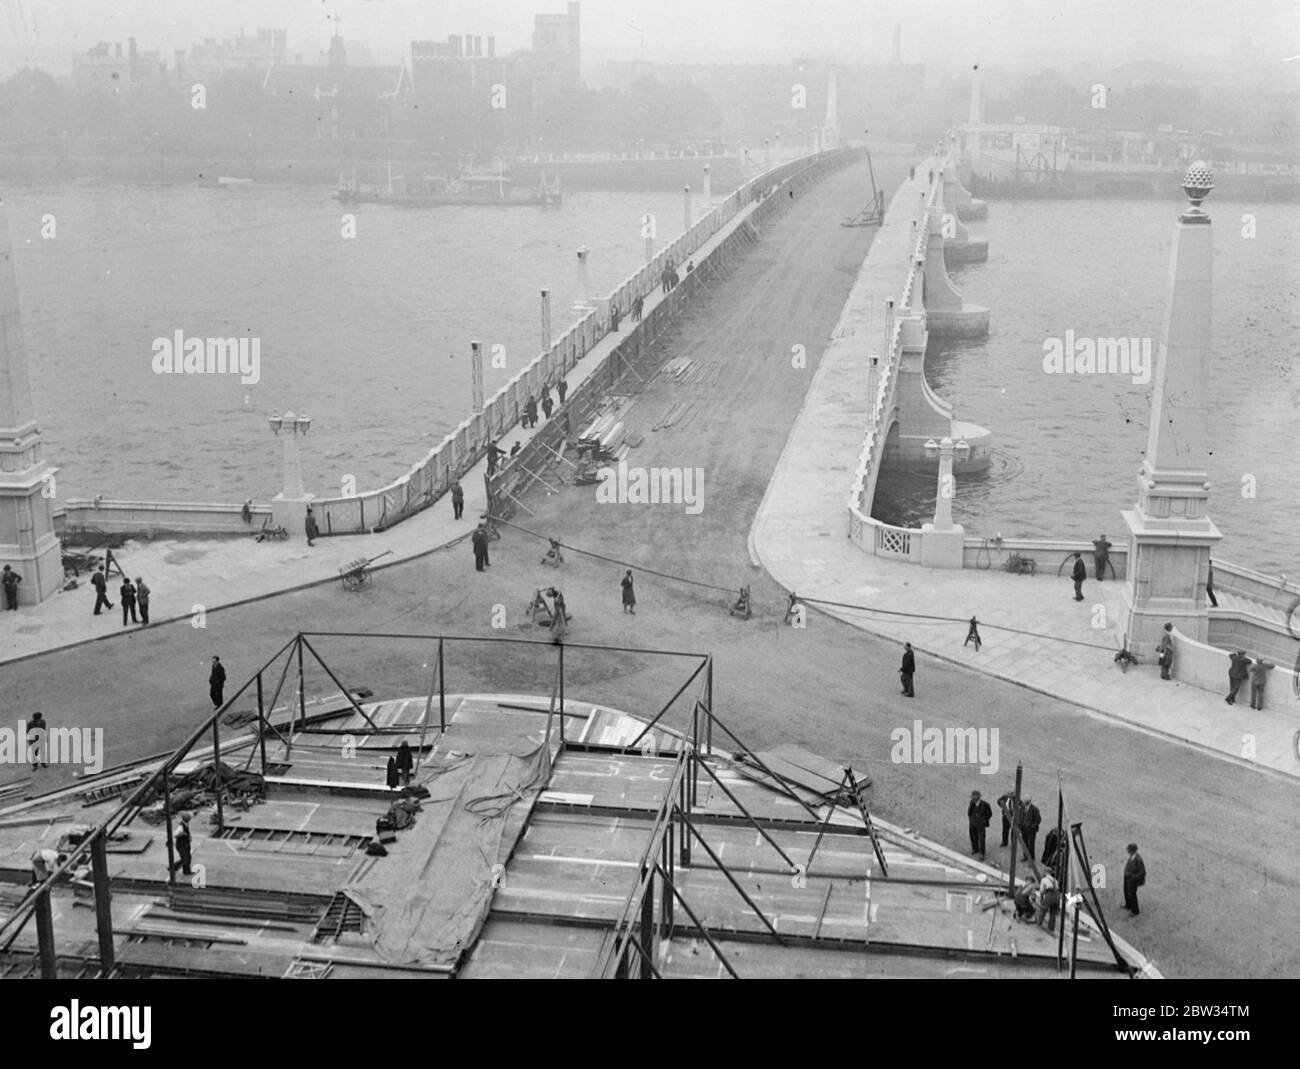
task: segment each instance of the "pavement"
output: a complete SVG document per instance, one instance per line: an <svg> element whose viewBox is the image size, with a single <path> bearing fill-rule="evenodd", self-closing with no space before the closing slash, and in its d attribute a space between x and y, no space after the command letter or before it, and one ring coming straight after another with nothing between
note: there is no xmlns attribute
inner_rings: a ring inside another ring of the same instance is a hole
<svg viewBox="0 0 1300 1069"><path fill-rule="evenodd" d="M1300 700L1286 688L1271 686L1264 711L1251 710L1243 692L1235 706L1227 706L1221 694L1176 681L1161 681L1156 665L1137 665L1124 672L1113 660L1121 645L1116 625L1123 620L1121 582L1086 582L1084 602L1075 602L1069 577L1014 575L993 569L934 569L867 554L848 539L848 498L865 434L868 388L865 352L886 352L883 301L900 290L906 268L912 221L901 205L918 203L922 180L904 181L876 237L833 336L862 342L827 348L750 531L751 556L779 583L815 609L886 639L911 642L917 654L916 688L924 688L928 658L958 664L1091 710L1096 714L1242 764L1300 778ZM977 616L983 646L963 645L970 616ZM817 627L816 611L804 617L806 627Z"/></svg>

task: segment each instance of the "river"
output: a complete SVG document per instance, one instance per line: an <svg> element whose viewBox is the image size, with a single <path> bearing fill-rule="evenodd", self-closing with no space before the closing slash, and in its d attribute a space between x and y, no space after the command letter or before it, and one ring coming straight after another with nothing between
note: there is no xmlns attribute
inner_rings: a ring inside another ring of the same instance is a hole
<svg viewBox="0 0 1300 1069"><path fill-rule="evenodd" d="M489 397L541 351L540 289L551 289L554 337L576 320L577 247L588 245L591 295L607 294L643 262L641 215L652 211L662 244L682 231L683 201L671 192L567 192L563 209L359 206L354 237L344 237L344 210L321 188L242 187L222 190L177 186L146 188L87 183L6 191L33 393L47 457L58 466L57 497L224 502L271 498L282 486L282 453L265 417L291 410L313 417L301 451L304 484L317 495L337 495L350 475L362 492L395 480L472 411L471 338L485 342L485 396ZM237 375L155 374L154 340L172 338L179 329L187 338L248 337L260 342L260 381L245 386ZM495 346L502 346L505 367L490 366Z"/></svg>

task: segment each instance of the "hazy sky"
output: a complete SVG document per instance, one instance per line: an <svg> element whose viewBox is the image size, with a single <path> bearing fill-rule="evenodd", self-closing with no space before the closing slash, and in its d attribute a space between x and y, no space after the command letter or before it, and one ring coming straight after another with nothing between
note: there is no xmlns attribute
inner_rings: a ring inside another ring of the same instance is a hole
<svg viewBox="0 0 1300 1069"><path fill-rule="evenodd" d="M584 65L606 58L636 59L644 36L645 58L652 61L709 59L737 62L780 59L807 52L831 53L846 62L889 60L894 23L902 24L904 61L923 61L936 74L950 73L974 61L1025 70L1084 62L1113 66L1139 57L1185 63L1203 55L1221 55L1238 45L1245 33L1262 59L1300 54L1300 5L1293 0L1246 0L1241 10L1216 0L860 0L587 0L582 6ZM288 29L289 51L312 63L327 45L333 12L341 16L343 37L364 42L381 62L395 62L413 39L444 39L450 33L496 36L498 52L530 47L534 12L564 12L562 0L0 0L0 60L8 71L27 59L49 65L50 57L135 35L142 48L163 47L165 57L207 36L226 37L262 26Z"/></svg>

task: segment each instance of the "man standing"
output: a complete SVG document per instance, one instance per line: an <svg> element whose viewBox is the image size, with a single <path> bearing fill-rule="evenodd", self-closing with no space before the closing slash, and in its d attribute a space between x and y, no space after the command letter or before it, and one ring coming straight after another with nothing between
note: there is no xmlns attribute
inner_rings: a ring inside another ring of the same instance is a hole
<svg viewBox="0 0 1300 1069"><path fill-rule="evenodd" d="M1099 538L1093 541L1094 549L1094 557L1096 572L1096 579L1100 581L1104 580L1106 569L1109 563L1108 551L1112 547L1112 543L1106 539L1106 535L1102 533Z"/></svg>
<svg viewBox="0 0 1300 1069"><path fill-rule="evenodd" d="M537 401L530 395L525 402L523 422L526 429L536 426L537 422Z"/></svg>
<svg viewBox="0 0 1300 1069"><path fill-rule="evenodd" d="M1041 822L1041 815L1039 810L1029 798L1025 797L1022 803L1020 826L1020 831L1026 853L1022 860L1029 860L1034 857L1036 838Z"/></svg>
<svg viewBox="0 0 1300 1069"><path fill-rule="evenodd" d="M453 507L454 519L458 520L462 518L464 506L464 493L463 489L457 480L451 487L451 498Z"/></svg>
<svg viewBox="0 0 1300 1069"><path fill-rule="evenodd" d="M1230 655L1230 667L1229 676L1230 690L1225 700L1227 704L1235 704L1235 695L1250 675L1251 660L1246 655L1245 650L1240 650Z"/></svg>
<svg viewBox="0 0 1300 1069"><path fill-rule="evenodd" d="M311 506L308 506L305 521L305 533L308 546L314 546L314 540L319 536L319 529Z"/></svg>
<svg viewBox="0 0 1300 1069"><path fill-rule="evenodd" d="M1075 590L1074 600L1079 601L1085 600L1082 591L1082 584L1087 575L1086 566L1082 560L1081 553L1076 553L1072 574Z"/></svg>
<svg viewBox="0 0 1300 1069"><path fill-rule="evenodd" d="M915 670L915 657L910 643L905 643L905 647L900 668L900 673L902 684L902 694L909 697L914 697L913 681Z"/></svg>
<svg viewBox="0 0 1300 1069"><path fill-rule="evenodd" d="M106 607L111 610L114 606L106 597L107 582L104 572L104 567L102 564L91 577L91 583L97 593L93 615L101 615L101 610Z"/></svg>
<svg viewBox="0 0 1300 1069"><path fill-rule="evenodd" d="M1162 637L1157 647L1158 660L1161 670L1161 680L1171 680L1171 669L1173 660L1172 623L1165 623Z"/></svg>
<svg viewBox="0 0 1300 1069"><path fill-rule="evenodd" d="M977 618L973 615L970 619L968 632L966 639L963 645L965 646L974 640L976 651L978 653L982 644L982 641L978 631Z"/></svg>
<svg viewBox="0 0 1300 1069"><path fill-rule="evenodd" d="M1256 660L1250 670L1251 690L1250 688L1251 705L1252 709L1262 710L1267 673L1276 666L1272 663L1265 661L1261 658Z"/></svg>
<svg viewBox="0 0 1300 1069"><path fill-rule="evenodd" d="M16 611L18 607L17 592L18 584L23 580L7 563L0 574L0 586L3 590L6 607L6 611L12 610Z"/></svg>
<svg viewBox="0 0 1300 1069"><path fill-rule="evenodd" d="M1000 809L1002 822L1001 843L1002 848L1008 846L1010 830L1015 822L1013 818L1013 811L1015 799L1014 792L1009 791L998 798L997 803Z"/></svg>
<svg viewBox="0 0 1300 1069"><path fill-rule="evenodd" d="M542 397L541 405L544 416L548 421L550 419L554 406L548 390Z"/></svg>
<svg viewBox="0 0 1300 1069"><path fill-rule="evenodd" d="M129 614L130 622L138 623L139 621L136 611L136 589L128 577L124 577L120 589L120 598L123 616L123 626L127 626Z"/></svg>
<svg viewBox="0 0 1300 1069"><path fill-rule="evenodd" d="M487 559L487 538L483 527L481 523L475 529L471 536L471 541L474 554L476 571L483 573Z"/></svg>
<svg viewBox="0 0 1300 1069"><path fill-rule="evenodd" d="M28 756L34 771L38 768L38 757L40 760L40 767L48 767L47 756L48 727L41 711L36 711L33 715L26 728L27 733L26 737Z"/></svg>
<svg viewBox="0 0 1300 1069"><path fill-rule="evenodd" d="M141 576L136 579L136 597L142 626L149 624L149 607L151 591Z"/></svg>
<svg viewBox="0 0 1300 1069"><path fill-rule="evenodd" d="M1145 884L1145 865L1138 851L1138 846L1131 842L1127 847L1128 859L1125 865L1123 878L1124 898L1124 908L1134 916L1140 914L1137 896L1137 889Z"/></svg>
<svg viewBox="0 0 1300 1069"><path fill-rule="evenodd" d="M214 655L212 659L212 666L209 679L210 695L214 708L220 708L223 703L223 695L226 676L224 667L221 663L219 657Z"/></svg>
<svg viewBox="0 0 1300 1069"><path fill-rule="evenodd" d="M487 475L491 478L496 472L500 457L505 456L504 451L499 448L496 442L490 442L487 451Z"/></svg>
<svg viewBox="0 0 1300 1069"><path fill-rule="evenodd" d="M170 873L174 874L177 867L180 867L184 875L192 875L191 858L191 849L192 841L190 827L190 813L182 813L181 818L181 824L175 836L174 843L179 857L170 867Z"/></svg>
<svg viewBox="0 0 1300 1069"><path fill-rule="evenodd" d="M1214 593L1213 582L1214 578L1212 560L1208 563L1208 569L1206 585L1206 593L1212 607L1218 608L1216 597Z"/></svg>
<svg viewBox="0 0 1300 1069"><path fill-rule="evenodd" d="M992 817L992 810L988 803L982 799L979 791L973 791L968 809L969 832L973 855L984 861L986 842L986 833Z"/></svg>
<svg viewBox="0 0 1300 1069"><path fill-rule="evenodd" d="M557 383L556 387L560 405L562 406L565 402L568 387L565 379L561 378Z"/></svg>
<svg viewBox="0 0 1300 1069"><path fill-rule="evenodd" d="M621 579L622 599L622 604L624 613L628 613L635 614L635 608L636 600L634 590L634 582L632 572L630 569L625 572L625 576Z"/></svg>

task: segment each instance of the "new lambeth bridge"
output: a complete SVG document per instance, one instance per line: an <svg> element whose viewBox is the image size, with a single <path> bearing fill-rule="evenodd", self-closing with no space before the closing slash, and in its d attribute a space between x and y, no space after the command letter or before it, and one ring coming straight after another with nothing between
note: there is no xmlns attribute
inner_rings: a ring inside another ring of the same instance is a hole
<svg viewBox="0 0 1300 1069"><path fill-rule="evenodd" d="M925 354L932 337L980 337L999 310L966 302L949 269L981 261L990 244L969 227L990 209L967 194L953 137L925 157L892 160L896 188L877 228L868 236L826 218L819 197L865 187L865 149L837 148L773 166L715 203L686 196L683 231L604 297L586 293L585 250L578 250L580 319L553 337L549 291L540 295L541 352L391 485L336 498L310 495L297 475L297 421L285 419L285 488L272 502L185 504L62 500L49 493L11 269L0 275L0 559L22 574L18 613L7 614L0 655L25 706L50 714L65 684L31 682L45 654L90 641L83 658L109 658L163 642L196 691L200 664L270 621L301 634L271 659L248 653L238 698L262 721L261 775L267 788L366 798L347 841L364 840L384 755L357 766L307 754L329 732L313 719L303 662L316 655L310 631L320 613L355 621L360 645L383 630L429 640L406 661L376 660L376 670L410 672L387 690L420 698L363 705L350 677L330 676L317 712L347 718L340 731L405 732L431 765L495 731L505 755L552 755L551 716L536 750L511 749L501 738L534 731L552 679L542 671L490 681L492 663L451 696L444 685L444 642L404 622L445 618L490 637L534 592L563 584L572 608L569 642L611 626L604 618L625 568L637 577L642 637L684 647L682 629L727 649L716 690L711 657L662 708L668 713L692 682L708 681L671 733L650 734L654 708L631 724L619 709L640 710L655 690L628 666L635 650L567 686L563 641L549 711L561 725L554 763L529 779L547 848L502 860L504 892L483 894L484 938L466 975L491 975L557 900L586 902L586 890L551 884L542 870L591 846L566 824L572 807L632 807L648 841L617 862L628 870L608 920L608 941L570 935L586 976L669 969L675 901L689 838L717 848L721 833L695 834L694 786L717 774L715 824L749 819L783 860L777 870L802 875L785 834L815 836L778 806L735 787L736 767L712 768L715 725L741 719L769 746L761 773L807 784L812 756L772 757L787 742L871 771L873 805L892 811L932 807L961 826L972 780L994 797L997 768L951 770L932 792L920 767L905 788L875 731L912 721L892 679L904 640L922 662L915 711L926 706L927 677L950 712L993 684L998 693L964 721L997 726L1047 697L1060 730L1105 740L1105 748L1189 762L1212 777L1258 776L1288 789L1299 774L1300 703L1290 627L1300 590L1283 578L1255 573L1214 555L1213 587L1218 604L1206 598L1211 554L1220 539L1203 461L1214 431L1208 421L1209 301L1213 280L1211 175L1194 168L1186 178L1186 204L1171 208L1172 262L1167 312L1155 347L1148 447L1132 485L1134 506L1119 516L1103 581L1092 578L1093 533L1065 532L1050 541L975 537L952 519L964 482L988 468L999 431L926 383ZM755 963L774 974L836 971L783 945L784 924L797 928L797 951L824 951L825 926L866 942L967 954L982 970L1056 962L1055 940L1040 947L989 922L947 918L938 934L904 900L890 901L893 864L925 868L936 915L970 911L978 888L1007 874L917 837L900 818L873 829L858 796L855 835L869 835L841 856L870 867L878 900L846 903L830 876L812 906L769 889L748 902L753 916L709 900L693 931L742 928L757 916L787 956ZM258 741L221 740L235 697L195 730L193 715L151 725L158 741L142 748L129 701L109 715L108 765L156 759L119 796L164 809L170 850L172 777L217 767L233 745L252 764ZM157 592L152 629L109 636L91 613L84 585L65 588L63 543L131 539L114 551ZM704 508L665 511L599 506L580 478L582 434L596 427L598 460L656 465L680 488L682 467L703 471ZM905 470L935 481L933 518L917 528L884 524L872 514L881 473ZM67 866L88 862L101 902L111 882L141 894L152 860L105 861L104 846L132 806L113 813ZM1081 959L1099 969L1158 975L1145 945L1138 951L1101 921ZM1273 663L1263 709L1225 706L1230 651ZM604 768L578 767L578 748L618 751L619 776L672 783L641 806L634 787L608 799L591 785ZM1140 812L1111 813L1099 800L1109 787L1066 787L1111 840L1168 825ZM320 903L319 922L364 930L392 885ZM445 566L439 551L465 539L481 513L496 521L492 574L474 572L466 548ZM1056 816L1054 775L1082 747L1061 746L1030 769L1046 826ZM253 839L216 791L215 831L204 842L212 873L222 865L221 839ZM22 785L47 806L79 785L54 770ZM360 595L338 588L339 573L358 560L386 556ZM560 406L540 426L523 427L530 400L564 382ZM171 974L187 968L157 947L132 953L133 969ZM257 892L309 896L314 876L305 863L285 885ZM323 845L278 808L269 833ZM111 960L118 919L100 911L98 961ZM351 948L352 967L392 968L381 936L368 955ZM319 959L266 948L267 968L298 970ZM1087 885L1098 913L1114 908L1118 879ZM1062 573L1080 553L1089 565L1081 602ZM392 610L377 620L364 600L391 583ZM706 416L692 425L683 383L713 383L694 403ZM246 859L226 874L246 893L260 877ZM1173 635L1172 680L1162 680L1154 649ZM444 946L411 971L455 971ZM854 280L819 320L836 272ZM56 970L47 919L39 949L45 974ZM37 841L8 828L11 863ZM1162 861L1193 880L1193 850ZM774 319L813 309L797 330L783 334ZM455 516L447 497L458 482L465 492L466 519ZM938 890L944 866L960 873L961 890ZM308 548L302 535L309 505L320 537ZM287 540L251 542L260 526L285 531ZM296 694L276 706L297 657ZM762 355L747 316L772 334ZM753 304L725 307L730 292L752 293ZM772 351L795 379L772 379ZM858 650L887 651L860 670ZM698 883L686 888L686 902L705 898Z"/></svg>

